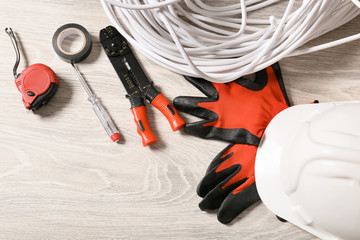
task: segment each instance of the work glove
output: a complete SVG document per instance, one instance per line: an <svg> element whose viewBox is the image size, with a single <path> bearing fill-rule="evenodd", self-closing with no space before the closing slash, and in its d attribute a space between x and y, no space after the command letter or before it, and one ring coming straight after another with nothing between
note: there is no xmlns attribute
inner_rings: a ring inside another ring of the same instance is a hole
<svg viewBox="0 0 360 240"><path fill-rule="evenodd" d="M174 105L179 110L204 119L205 120L187 124L184 129L186 133L203 138L210 139L218 139L234 143L258 144L265 128L273 117L279 112L288 106L288 101L281 75L279 64L275 64L257 73L254 81L249 80L244 78L240 78L232 82L226 83L212 83L200 78L185 77L188 81L208 97L185 97L181 96L174 99Z"/></svg>
<svg viewBox="0 0 360 240"><path fill-rule="evenodd" d="M254 82L246 78L241 78L229 83L212 83L203 79L188 77L184 77L208 97L178 97L174 99L174 106L179 110L204 119L200 121L187 124L184 129L186 133L203 138L224 140L231 143L213 159L197 190L198 195L204 199L199 203L200 210L211 210L218 209L218 220L223 223L229 223L244 210L258 200L259 196L256 189L254 168L257 148L261 137L265 129L273 117L290 105L285 90L279 64L276 63L269 67L256 73Z"/></svg>

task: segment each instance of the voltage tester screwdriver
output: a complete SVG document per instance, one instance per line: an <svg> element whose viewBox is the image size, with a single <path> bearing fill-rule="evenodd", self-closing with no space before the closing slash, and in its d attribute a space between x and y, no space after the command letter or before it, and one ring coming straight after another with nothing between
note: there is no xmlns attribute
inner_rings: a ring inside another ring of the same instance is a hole
<svg viewBox="0 0 360 240"><path fill-rule="evenodd" d="M90 89L86 82L83 78L80 72L75 64L71 62L71 64L73 67L83 87L87 93L88 95L88 100L92 105L94 111L105 130L113 142L118 142L120 138L120 135L118 130L110 117L108 113L101 102L96 96Z"/></svg>
<svg viewBox="0 0 360 240"><path fill-rule="evenodd" d="M85 90L88 95L88 100L92 105L92 107L99 120L110 138L113 142L117 142L120 138L119 132L102 103L91 90L75 64L83 60L88 57L90 53L92 48L92 44L91 37L87 30L83 26L73 23L69 23L71 24L66 24L57 29L53 37L53 47L56 53L65 61L70 63L74 69L77 76L81 84ZM63 48L63 43L69 35L77 35L81 37L83 41L82 48L76 51L71 52Z"/></svg>
<svg viewBox="0 0 360 240"><path fill-rule="evenodd" d="M176 109L171 104L153 85L149 80L140 65L125 38L112 26L108 26L100 31L100 42L104 49L109 59L117 73L127 92L127 97L129 100L131 105L131 109L137 128L137 133L141 136L143 145L147 146L156 142L158 140L151 130L147 119L146 110L143 97L146 99L166 117L173 131L179 130L185 125L185 121L180 117Z"/></svg>

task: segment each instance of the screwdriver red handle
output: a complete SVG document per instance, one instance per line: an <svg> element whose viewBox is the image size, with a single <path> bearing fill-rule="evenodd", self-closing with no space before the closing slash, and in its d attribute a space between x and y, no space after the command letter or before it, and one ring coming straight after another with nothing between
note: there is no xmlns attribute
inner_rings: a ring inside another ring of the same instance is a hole
<svg viewBox="0 0 360 240"><path fill-rule="evenodd" d="M168 100L164 97L162 93L159 93L151 102L151 104L161 112L167 119L173 131L176 131L182 128L186 123L179 115L178 111L174 108Z"/></svg>
<svg viewBox="0 0 360 240"><path fill-rule="evenodd" d="M131 108L131 111L134 117L134 120L136 124L138 133L141 137L143 146L145 147L154 143L158 141L156 137L153 133L151 129L147 119L146 108L145 106L138 106L140 107Z"/></svg>

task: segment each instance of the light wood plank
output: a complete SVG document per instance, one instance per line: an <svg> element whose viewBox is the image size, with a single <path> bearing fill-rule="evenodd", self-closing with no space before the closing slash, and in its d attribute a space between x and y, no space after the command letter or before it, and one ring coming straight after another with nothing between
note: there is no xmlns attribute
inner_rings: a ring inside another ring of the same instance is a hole
<svg viewBox="0 0 360 240"><path fill-rule="evenodd" d="M172 132L165 118L152 107L148 108L149 121L160 142L148 148L143 148L133 122L125 92L101 48L97 38L99 29L110 24L98 0L80 1L17 0L9 1L0 1L0 28L13 27L21 40L21 45L25 53L19 69L36 62L41 62L51 66L60 78L61 86L55 96L48 105L35 114L24 109L18 92L13 81L12 68L15 57L10 41L5 33L0 33L0 71L2 78L0 82L1 104L0 123L0 239L317 239L289 223L280 223L262 203L255 204L227 227L216 220L216 213L201 212L197 206L200 200L196 193L196 187L211 160L227 143L199 139L186 135L182 132ZM318 98L321 102L360 99L359 69L360 55L359 42L354 42L346 45L307 55L283 59L281 65L288 93L293 104L308 103ZM105 105L121 132L122 139L120 144L110 143L104 131L92 111L85 94L70 65L61 61L52 50L51 39L57 27L70 22L79 23L88 29L94 40L92 55L78 66L91 87ZM148 75L169 99L182 95L199 95L200 93L178 75L167 71L139 55ZM324 41L357 32L360 17L316 41ZM193 120L191 116L184 116L188 120Z"/></svg>

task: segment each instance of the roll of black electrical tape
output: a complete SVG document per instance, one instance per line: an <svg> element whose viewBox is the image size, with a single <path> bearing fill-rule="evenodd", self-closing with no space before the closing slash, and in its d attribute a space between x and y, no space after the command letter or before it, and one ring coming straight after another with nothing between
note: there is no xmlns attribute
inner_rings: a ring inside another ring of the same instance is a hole
<svg viewBox="0 0 360 240"><path fill-rule="evenodd" d="M83 26L73 23L69 23L71 24L66 24L57 29L52 39L52 44L55 51L64 61L76 63L81 61L88 57L90 53L92 48L92 44L91 37L87 30ZM69 52L69 51L64 49L63 45L64 39L72 35L77 35L81 37L83 41L81 48L73 52Z"/></svg>

